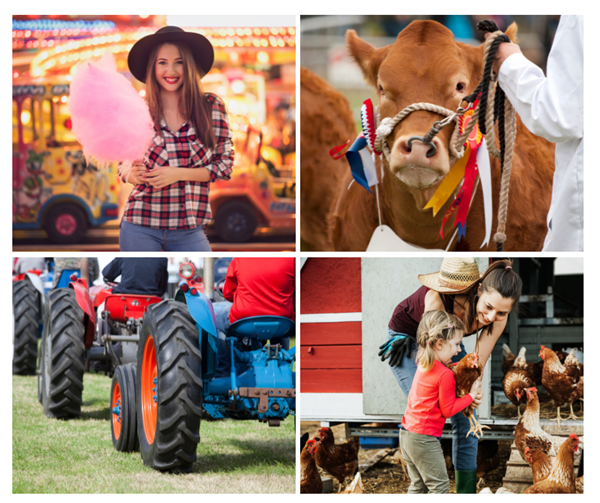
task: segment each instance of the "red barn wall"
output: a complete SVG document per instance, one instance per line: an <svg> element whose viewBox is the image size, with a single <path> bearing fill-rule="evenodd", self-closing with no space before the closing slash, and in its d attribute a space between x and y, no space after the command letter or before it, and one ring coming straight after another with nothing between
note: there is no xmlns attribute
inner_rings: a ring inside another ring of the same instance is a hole
<svg viewBox="0 0 600 503"><path fill-rule="evenodd" d="M362 393L362 327L360 321L312 322L301 322L300 355L301 377L300 381L301 393ZM320 314L361 313L361 258L309 258L304 265L301 274L301 315Z"/></svg>

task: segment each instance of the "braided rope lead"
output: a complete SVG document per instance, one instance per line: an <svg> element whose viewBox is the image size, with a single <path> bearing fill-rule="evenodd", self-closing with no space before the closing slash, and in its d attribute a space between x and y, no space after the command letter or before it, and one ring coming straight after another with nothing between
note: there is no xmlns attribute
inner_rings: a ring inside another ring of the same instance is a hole
<svg viewBox="0 0 600 503"><path fill-rule="evenodd" d="M480 124L480 128L486 136L486 144L491 155L501 159L501 181L496 233L494 235L497 251L502 251L503 244L506 240L506 227L508 204L509 186L512 168L512 163L516 133L516 113L509 101L504 99L504 94L497 84L497 77L491 70L494 56L500 43L510 41L506 35L499 30L495 23L487 20L477 25L480 30L491 32L484 45L484 73L482 81L482 90L480 105L485 112L485 124ZM496 149L494 122L499 119L500 150ZM504 100L504 107L494 113L496 106L488 106L492 103L499 104Z"/></svg>
<svg viewBox="0 0 600 503"><path fill-rule="evenodd" d="M508 119L505 126L506 142L506 149L504 157L504 169L502 175L501 181L497 231L493 238L500 247L506 241L506 227L508 203L509 191L509 184L511 175L514 146L516 135L516 112L510 101L505 100L505 115Z"/></svg>

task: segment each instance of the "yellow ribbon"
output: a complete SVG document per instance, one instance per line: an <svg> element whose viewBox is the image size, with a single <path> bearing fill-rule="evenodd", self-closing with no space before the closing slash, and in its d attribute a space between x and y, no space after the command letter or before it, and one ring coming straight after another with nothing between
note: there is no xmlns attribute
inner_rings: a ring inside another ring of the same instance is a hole
<svg viewBox="0 0 600 503"><path fill-rule="evenodd" d="M467 141L465 153L462 158L459 159L451 169L429 201L423 209L433 208L433 215L435 216L439 210L443 207L460 182L464 178L465 172L465 168L471 152L470 144Z"/></svg>

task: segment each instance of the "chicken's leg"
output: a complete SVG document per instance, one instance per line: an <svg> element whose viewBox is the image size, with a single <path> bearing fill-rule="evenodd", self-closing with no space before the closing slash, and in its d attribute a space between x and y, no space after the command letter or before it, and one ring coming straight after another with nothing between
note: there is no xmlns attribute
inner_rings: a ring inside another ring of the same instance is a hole
<svg viewBox="0 0 600 503"><path fill-rule="evenodd" d="M560 412L560 407L557 407L557 418L556 418L559 428L560 426L560 421L561 417Z"/></svg>
<svg viewBox="0 0 600 503"><path fill-rule="evenodd" d="M574 413L573 409L573 405L571 403L570 405L570 416L566 419L571 419L578 420L582 418L578 418Z"/></svg>

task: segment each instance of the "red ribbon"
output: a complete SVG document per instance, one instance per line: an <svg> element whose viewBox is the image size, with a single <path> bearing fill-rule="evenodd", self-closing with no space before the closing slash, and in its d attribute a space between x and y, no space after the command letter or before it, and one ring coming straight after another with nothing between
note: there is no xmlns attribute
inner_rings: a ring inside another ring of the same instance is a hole
<svg viewBox="0 0 600 503"><path fill-rule="evenodd" d="M345 154L346 153L337 154L346 147L351 141L352 140L348 140L346 143L336 147L330 149L329 154L334 160L336 160L344 156Z"/></svg>

